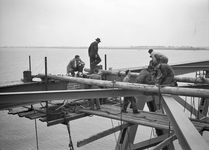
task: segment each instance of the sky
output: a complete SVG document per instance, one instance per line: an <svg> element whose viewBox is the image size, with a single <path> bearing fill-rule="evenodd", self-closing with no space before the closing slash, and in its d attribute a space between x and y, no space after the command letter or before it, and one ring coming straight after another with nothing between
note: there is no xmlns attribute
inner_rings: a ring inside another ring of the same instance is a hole
<svg viewBox="0 0 209 150"><path fill-rule="evenodd" d="M209 0L0 0L0 46L89 46L96 38L100 38L101 42L99 46L173 46L191 46L198 47L209 46Z"/></svg>

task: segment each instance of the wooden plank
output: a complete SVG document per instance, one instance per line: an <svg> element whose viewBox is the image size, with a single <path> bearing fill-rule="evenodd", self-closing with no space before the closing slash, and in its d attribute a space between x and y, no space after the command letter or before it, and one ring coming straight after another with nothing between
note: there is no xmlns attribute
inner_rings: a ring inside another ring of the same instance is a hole
<svg viewBox="0 0 209 150"><path fill-rule="evenodd" d="M171 141L172 142L176 139L177 139L176 135L173 135L169 137L157 145L153 148L150 150L160 150L169 145L170 143L171 145Z"/></svg>
<svg viewBox="0 0 209 150"><path fill-rule="evenodd" d="M88 113L86 114L93 115L91 114L114 119L119 120L120 120L131 123L138 124L146 126L151 127L162 129L169 129L169 122L167 116L163 114L160 114L152 112L141 111L139 111L143 113L137 114L127 113L123 113L121 117L121 115L119 110L114 110L115 108L112 106L107 109L109 107L102 105L100 110L96 110L82 109L78 111L86 113ZM194 121L196 126L197 130L201 131L204 128L208 129L209 125L208 122L200 121L199 123L197 119L193 119L192 122ZM113 111L111 111L111 108L114 108ZM107 111L111 112L113 113L107 113ZM173 128L171 125L171 130L173 130Z"/></svg>
<svg viewBox="0 0 209 150"><path fill-rule="evenodd" d="M27 118L31 119L35 119L46 116L46 114L45 113L38 112L24 116Z"/></svg>
<svg viewBox="0 0 209 150"><path fill-rule="evenodd" d="M50 126L58 124L63 123L77 119L82 118L88 116L90 116L84 113L80 113L76 114L74 113L70 113L66 118L62 118L50 121L47 122L47 126Z"/></svg>
<svg viewBox="0 0 209 150"><path fill-rule="evenodd" d="M116 115L111 114L107 114L106 111L102 110L98 111L94 110L83 109L78 111L83 112L88 114L92 114L100 116L114 119L119 120L120 120L131 123L143 125L151 127L153 127L161 129L169 129L168 125L162 125L158 123L155 121L148 119L145 118L147 117L141 116L140 115L140 114L133 114L133 116L131 117L127 117L125 113L121 118L121 115L120 114ZM139 116L137 117L136 117L137 115Z"/></svg>
<svg viewBox="0 0 209 150"><path fill-rule="evenodd" d="M28 111L26 112L18 113L18 116L21 117L26 117L28 115L36 113L33 111Z"/></svg>
<svg viewBox="0 0 209 150"><path fill-rule="evenodd" d="M23 107L19 107L11 109L10 109L8 113L9 114L13 114L14 115L19 113L28 111L28 109Z"/></svg>
<svg viewBox="0 0 209 150"><path fill-rule="evenodd" d="M177 137L182 148L182 149L189 150L191 149L192 150L196 149L201 150L208 150L209 148L209 146L205 140L196 129L189 119L188 118L183 112L179 105L175 100L174 98L169 95L162 95L163 99L162 100L163 106L174 130Z"/></svg>
<svg viewBox="0 0 209 150"><path fill-rule="evenodd" d="M90 137L81 141L78 141L77 143L77 147L80 147L89 143L97 140L109 135L118 131L126 128L132 126L130 125L134 125L132 124L126 123L118 126L104 131Z"/></svg>
<svg viewBox="0 0 209 150"><path fill-rule="evenodd" d="M134 149L137 150L141 150L149 148L154 146L158 144L163 141L169 137L168 134L166 134L153 138L147 140L134 144Z"/></svg>

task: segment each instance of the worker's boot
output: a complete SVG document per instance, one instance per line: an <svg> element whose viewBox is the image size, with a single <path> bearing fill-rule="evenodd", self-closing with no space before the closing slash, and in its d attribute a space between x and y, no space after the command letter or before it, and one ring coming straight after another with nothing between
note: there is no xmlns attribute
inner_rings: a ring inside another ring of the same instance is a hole
<svg viewBox="0 0 209 150"><path fill-rule="evenodd" d="M140 113L138 110L133 110L133 114L137 114Z"/></svg>
<svg viewBox="0 0 209 150"><path fill-rule="evenodd" d="M121 112L124 113L129 113L124 109L122 109Z"/></svg>

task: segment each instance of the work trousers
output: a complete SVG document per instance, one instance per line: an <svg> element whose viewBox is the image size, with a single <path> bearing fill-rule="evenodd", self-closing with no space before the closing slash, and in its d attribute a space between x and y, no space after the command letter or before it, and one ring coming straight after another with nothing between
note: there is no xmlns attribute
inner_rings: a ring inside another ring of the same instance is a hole
<svg viewBox="0 0 209 150"><path fill-rule="evenodd" d="M170 76L172 77L166 77L165 79L161 79L160 81L160 85L169 85L173 83L174 81L174 76Z"/></svg>
<svg viewBox="0 0 209 150"><path fill-rule="evenodd" d="M83 72L84 65L81 64L79 65L78 66L74 68L75 67L71 68L70 67L70 72L73 77L75 76L75 71L82 72Z"/></svg>
<svg viewBox="0 0 209 150"><path fill-rule="evenodd" d="M91 99L90 100L90 109L94 109L94 106L96 106L96 109L99 110L100 108L100 102L98 98L93 98Z"/></svg>
<svg viewBox="0 0 209 150"><path fill-rule="evenodd" d="M94 73L94 70L95 66L101 62L101 59L99 55L96 56L98 57L90 57L90 73Z"/></svg>
<svg viewBox="0 0 209 150"><path fill-rule="evenodd" d="M123 106L122 111L126 111L128 106L129 102L131 102L131 104L133 111L137 111L136 101L134 97L124 97Z"/></svg>

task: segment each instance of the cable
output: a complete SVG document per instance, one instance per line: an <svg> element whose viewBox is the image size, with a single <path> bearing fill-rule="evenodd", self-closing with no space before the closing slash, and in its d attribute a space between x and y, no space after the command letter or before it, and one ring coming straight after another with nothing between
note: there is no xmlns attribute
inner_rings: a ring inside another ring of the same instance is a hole
<svg viewBox="0 0 209 150"><path fill-rule="evenodd" d="M150 135L149 144L148 144L150 147L150 143L152 138L153 131L153 128L152 127ZM149 148L148 147L148 149L149 149Z"/></svg>
<svg viewBox="0 0 209 150"><path fill-rule="evenodd" d="M116 136L114 131L115 142L117 143L117 141ZM111 118L112 127L114 128L113 122Z"/></svg>
<svg viewBox="0 0 209 150"><path fill-rule="evenodd" d="M37 150L39 150L38 137L37 124L36 118L35 120L35 126L36 138L36 142ZM31 105L31 109L33 109L33 105ZM34 112L35 114L35 109Z"/></svg>
<svg viewBox="0 0 209 150"><path fill-rule="evenodd" d="M161 90L160 84L158 88L159 100L159 109L161 109L161 95L160 88Z"/></svg>

